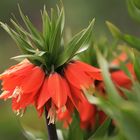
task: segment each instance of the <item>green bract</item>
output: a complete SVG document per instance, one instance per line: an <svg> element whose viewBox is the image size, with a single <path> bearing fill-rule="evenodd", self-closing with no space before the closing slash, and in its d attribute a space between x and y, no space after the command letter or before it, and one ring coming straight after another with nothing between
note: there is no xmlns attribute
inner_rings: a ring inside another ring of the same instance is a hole
<svg viewBox="0 0 140 140"><path fill-rule="evenodd" d="M30 60L33 63L37 65L41 65L46 68L47 72L51 72L52 68L56 70L57 69L61 66L67 63L76 55L86 50L88 47L91 40L94 21L95 20L92 20L89 26L74 36L68 44L64 44L63 37L64 24L65 22L64 9L57 6L56 10L52 9L51 8L51 12L50 17L48 14L46 10L45 5L44 8L42 12L41 11L42 23L42 32L38 31L27 16L25 16L19 7L20 14L24 23L26 26L27 30L22 27L17 21L16 19L11 19L11 23L13 24L14 28L15 29L13 29L6 24L2 23L1 21L1 25L15 41L24 54L19 56L13 57L13 59L16 59L21 60L26 58Z"/></svg>

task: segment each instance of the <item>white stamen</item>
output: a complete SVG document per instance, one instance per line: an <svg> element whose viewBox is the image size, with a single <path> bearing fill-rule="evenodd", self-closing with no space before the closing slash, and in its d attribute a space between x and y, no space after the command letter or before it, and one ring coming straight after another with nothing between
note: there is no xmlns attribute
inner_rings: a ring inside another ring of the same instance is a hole
<svg viewBox="0 0 140 140"><path fill-rule="evenodd" d="M17 117L20 113L20 110L17 110L16 113Z"/></svg>
<svg viewBox="0 0 140 140"><path fill-rule="evenodd" d="M17 102L19 102L21 98L21 96L23 92L22 88L20 87L16 87L15 90L14 90L12 95L8 97L11 98L16 98L17 96Z"/></svg>
<svg viewBox="0 0 140 140"><path fill-rule="evenodd" d="M18 117L20 114L20 117L23 117L24 114L26 109L19 109L21 110L16 110L16 112L15 112Z"/></svg>
<svg viewBox="0 0 140 140"><path fill-rule="evenodd" d="M2 97L9 93L9 91L3 91L1 95L0 96L1 97ZM6 98L3 100L6 101Z"/></svg>
<svg viewBox="0 0 140 140"><path fill-rule="evenodd" d="M66 111L66 106L63 106L61 109L63 113Z"/></svg>
<svg viewBox="0 0 140 140"><path fill-rule="evenodd" d="M56 113L56 109L54 105L52 104L51 108L49 109L47 119L49 119L48 126L50 124L54 124L55 123Z"/></svg>

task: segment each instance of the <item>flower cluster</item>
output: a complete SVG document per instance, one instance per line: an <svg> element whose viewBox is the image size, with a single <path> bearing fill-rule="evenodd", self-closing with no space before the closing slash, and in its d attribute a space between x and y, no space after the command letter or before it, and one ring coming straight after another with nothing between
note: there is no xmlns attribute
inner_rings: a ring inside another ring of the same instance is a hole
<svg viewBox="0 0 140 140"><path fill-rule="evenodd" d="M41 67L32 64L27 60L25 60L20 63L14 66L13 66L0 75L0 79L2 80L3 92L0 96L0 98L7 99L12 98L12 109L18 113L23 110L24 111L28 105L35 105L38 112L42 114L45 105L48 110L48 116L50 119L50 123L54 123L55 117L57 114L57 112L66 112L70 114L71 114L75 107L78 111L79 111L83 105L87 102L82 90L83 87L87 89L93 87L94 87L94 81L97 80L101 80L101 75L100 70L96 68L84 63L79 61L75 61L71 62L64 67L62 72L53 72L48 75L47 75ZM82 113L85 114L87 113Z"/></svg>

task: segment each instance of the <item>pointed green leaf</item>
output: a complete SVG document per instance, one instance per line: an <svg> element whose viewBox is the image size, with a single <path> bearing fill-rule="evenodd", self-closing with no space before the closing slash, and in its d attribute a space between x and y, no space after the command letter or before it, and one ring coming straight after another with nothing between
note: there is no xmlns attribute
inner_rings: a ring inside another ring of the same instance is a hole
<svg viewBox="0 0 140 140"><path fill-rule="evenodd" d="M56 62L56 67L58 67L62 65L74 57L75 55L79 50L80 49L86 46L87 45L89 45L91 40L93 27L94 23L94 19L93 19L89 26L85 29L73 37L73 38L68 44L63 52L58 59L57 64Z"/></svg>
<svg viewBox="0 0 140 140"><path fill-rule="evenodd" d="M97 138L105 138L103 137L107 136L109 125L110 127L111 122L111 118L107 118L104 122L95 132L88 140L93 140Z"/></svg>
<svg viewBox="0 0 140 140"><path fill-rule="evenodd" d="M80 122L79 118L77 114L74 114L73 116L73 120L69 128L68 140L84 140L83 133L80 127Z"/></svg>
<svg viewBox="0 0 140 140"><path fill-rule="evenodd" d="M117 103L122 101L122 98L120 96L111 79L110 74L108 70L109 70L107 61L106 61L97 48L96 49L98 62L101 69L102 69L102 73L103 79L105 83L106 90L108 94L110 99L112 99L112 102L114 99L114 102L118 102Z"/></svg>
<svg viewBox="0 0 140 140"><path fill-rule="evenodd" d="M0 23L2 27L15 41L19 47L23 52L23 53L32 54L35 52L35 51L29 43L27 42L16 32L7 25L2 23Z"/></svg>
<svg viewBox="0 0 140 140"><path fill-rule="evenodd" d="M110 31L114 37L121 38L122 34L120 30L114 25L108 21L106 21L106 23Z"/></svg>
<svg viewBox="0 0 140 140"><path fill-rule="evenodd" d="M52 31L53 30L51 35L50 36L49 44L50 50L51 54L52 52L52 56L53 58L52 59L56 60L58 55L60 54L58 53L60 49L61 45L62 36L64 25L64 14L63 7L60 12L60 14L57 20L56 21L54 29L52 27Z"/></svg>
<svg viewBox="0 0 140 140"><path fill-rule="evenodd" d="M137 77L137 78L140 82L140 56L137 56L135 53L134 60L134 67L135 73Z"/></svg>
<svg viewBox="0 0 140 140"><path fill-rule="evenodd" d="M127 47L129 47L137 49L139 52L140 50L140 38L130 35L126 34L124 36L123 34L122 40L129 44L130 45L132 45Z"/></svg>
<svg viewBox="0 0 140 140"><path fill-rule="evenodd" d="M42 13L41 12L42 18L42 25L43 23L42 28L43 35L45 42L45 46L46 44L45 49L46 47L48 51L49 47L48 49L49 45L49 39L51 27L50 23L50 19L46 10L46 8L44 5L44 9Z"/></svg>
<svg viewBox="0 0 140 140"><path fill-rule="evenodd" d="M25 24L31 35L30 36L31 40L32 38L33 40L37 45L35 46L40 48L38 49L44 49L44 44L43 39L40 33L34 26L27 16L24 15L21 10L20 6L17 7L19 7L19 11L23 21L24 21Z"/></svg>
<svg viewBox="0 0 140 140"><path fill-rule="evenodd" d="M40 56L36 55L20 55L18 56L17 56L10 58L18 61L21 61L27 58L30 60L34 61L35 60L40 61L38 62L42 62L40 63L46 65L44 61Z"/></svg>
<svg viewBox="0 0 140 140"><path fill-rule="evenodd" d="M130 35L126 34L124 34L121 32L120 31L116 26L109 22L106 22L108 27L111 32L113 36L124 41L130 45L132 46L127 46L133 48L134 48L140 51L140 38Z"/></svg>

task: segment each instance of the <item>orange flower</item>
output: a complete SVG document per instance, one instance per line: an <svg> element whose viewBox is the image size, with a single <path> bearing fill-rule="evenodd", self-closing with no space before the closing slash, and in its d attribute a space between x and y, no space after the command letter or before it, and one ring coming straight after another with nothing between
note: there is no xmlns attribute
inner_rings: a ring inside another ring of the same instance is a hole
<svg viewBox="0 0 140 140"><path fill-rule="evenodd" d="M23 109L23 110L29 105L33 104L35 105L39 115L41 116L44 110L44 106L46 106L48 113L48 117L50 121L49 123L54 123L56 116L61 120L61 114L66 113L64 120L69 120L68 123L71 121L71 114L75 107L80 114L81 122L85 123L89 119L92 117L87 113L93 108L91 115L94 116L94 107L88 103L83 93L83 88L87 89L95 87L94 82L96 80L102 80L100 70L89 65L79 61L75 61L71 62L59 72L52 72L49 74L45 75L44 71L38 66L32 64L27 60L25 60L20 63L12 67L0 75L0 79L4 82L2 84L4 92L0 95L0 99L1 98L5 99L12 98L12 109L18 112ZM82 112L82 107L87 105L87 110L86 107L83 114Z"/></svg>
<svg viewBox="0 0 140 140"><path fill-rule="evenodd" d="M83 100L83 102L80 102L79 105L78 109L80 118L80 125L82 129L84 129L91 130L94 126L95 128L96 120L96 112L97 114L96 110L96 106L93 106L95 105L89 103L87 100Z"/></svg>
<svg viewBox="0 0 140 140"><path fill-rule="evenodd" d="M130 89L132 85L132 83L131 79L127 76L125 72L121 70L116 70L118 71L111 72L111 77L113 81L116 86L124 87L125 88ZM135 75L133 65L130 63L129 62L126 66L132 77L135 78Z"/></svg>
<svg viewBox="0 0 140 140"><path fill-rule="evenodd" d="M119 66L121 62L123 62L127 61L128 57L126 53L124 52L122 52L119 56L112 61L110 65L113 67L115 66Z"/></svg>
<svg viewBox="0 0 140 140"><path fill-rule="evenodd" d="M13 110L18 112L22 109L24 110L28 105L33 104L36 98L37 93L43 82L45 74L41 68L32 64L27 60L25 60L20 63L14 66L13 66L0 75L0 79L2 80L3 92L0 96L1 100L2 98L6 100L7 99L12 98L12 108Z"/></svg>
<svg viewBox="0 0 140 140"><path fill-rule="evenodd" d="M70 91L70 95L69 98L73 104L73 105L70 106L75 106L75 107L79 113L80 119L81 128L86 129L90 129L94 127L95 126L96 116L96 107L88 102L83 94L83 93L82 89L84 88L88 89L92 87L93 89L95 86L94 84L95 80L102 80L101 74L99 69L96 68L84 63L79 61L75 61L67 65L65 69L64 70L64 75L68 83ZM71 117L71 112L73 111L72 108L70 113L68 108L67 108L65 112L61 111L58 112L58 119L64 121L64 126L67 127L69 123L70 124L72 120Z"/></svg>
<svg viewBox="0 0 140 140"><path fill-rule="evenodd" d="M121 70L117 70L119 71L115 71L111 73L111 77L113 81L116 86L120 86L125 88L129 88L128 89L132 86L132 82L129 77L125 74L125 72Z"/></svg>
<svg viewBox="0 0 140 140"><path fill-rule="evenodd" d="M56 116L57 116L59 120L65 120L65 126L67 126L71 121L71 114L75 108L77 109L79 113L82 111L80 111L79 107L80 103L87 101L83 93L82 88L87 88L94 87L94 81L97 80L101 80L100 70L91 66L86 64L79 61L75 61L68 64L67 65L62 72L55 72L51 73L48 77L45 78L45 82L43 84L39 93L38 99L36 103L36 107L38 111L41 110L45 104L48 110L48 116L50 119L50 123L53 123ZM83 114L81 113L81 118L83 118L85 114L86 113Z"/></svg>

